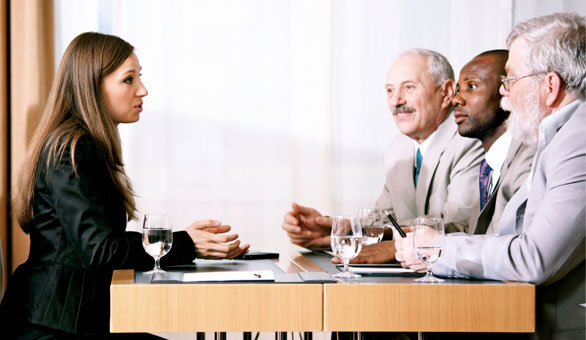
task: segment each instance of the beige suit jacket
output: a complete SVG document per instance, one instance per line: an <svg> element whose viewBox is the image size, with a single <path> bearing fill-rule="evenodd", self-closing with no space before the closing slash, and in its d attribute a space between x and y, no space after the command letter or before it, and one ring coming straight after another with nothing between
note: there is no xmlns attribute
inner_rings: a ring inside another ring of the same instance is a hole
<svg viewBox="0 0 586 340"><path fill-rule="evenodd" d="M419 216L441 216L444 220L446 232L467 231L470 211L477 195L477 182L480 163L485 155L479 140L462 137L458 134L454 116L450 113L437 130L422 162L417 188L415 187L413 177L415 160L413 141L406 136L400 135L391 143L385 157L385 170L386 180L381 194L376 203L376 207L389 210L401 225L412 225L414 219Z"/></svg>
<svg viewBox="0 0 586 340"><path fill-rule="evenodd" d="M536 150L536 146L529 146L519 141L512 139L507 155L501 170L501 174L494 192L487 202L484 208L480 212L480 200L478 195L471 214L470 221L470 231L474 234L494 234L498 233L498 227L500 219L506 205L512 197L525 182L530 172L533 158Z"/></svg>
<svg viewBox="0 0 586 340"><path fill-rule="evenodd" d="M524 281L536 284L536 337L540 339L584 339L586 334L585 309L581 304L585 304L586 206L586 102L577 100L549 116L547 127L541 126L544 132L540 136L542 150L534 159L532 181L524 184L511 199L502 214L497 235L475 235L453 234L445 238L444 254L433 266L433 273L444 276L463 277L508 281Z"/></svg>

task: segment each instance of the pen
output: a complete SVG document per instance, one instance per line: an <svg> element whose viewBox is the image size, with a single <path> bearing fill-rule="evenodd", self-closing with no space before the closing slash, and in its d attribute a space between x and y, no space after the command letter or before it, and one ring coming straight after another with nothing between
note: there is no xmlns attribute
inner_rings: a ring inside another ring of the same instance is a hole
<svg viewBox="0 0 586 340"><path fill-rule="evenodd" d="M401 237L405 238L406 236L405 234L400 227L396 221L388 211L384 210L385 212L385 213L390 220L393 225L397 231L400 235Z"/></svg>

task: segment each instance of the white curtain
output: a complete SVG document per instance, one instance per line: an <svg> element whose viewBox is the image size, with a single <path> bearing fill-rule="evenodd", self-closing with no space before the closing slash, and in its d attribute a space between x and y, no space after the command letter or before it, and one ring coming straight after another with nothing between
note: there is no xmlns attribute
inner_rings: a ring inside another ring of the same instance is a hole
<svg viewBox="0 0 586 340"><path fill-rule="evenodd" d="M514 23L531 17L558 11L573 10L585 15L586 7L582 0L553 2L500 0L388 1L381 0L349 1L282 0L198 1L160 0L90 1L56 0L57 61L72 38L84 31L98 31L118 35L133 44L143 68L143 81L149 91L140 122L120 127L127 171L134 184L141 213L169 211L178 230L197 219L214 218L231 225L244 241L259 249L273 249L288 240L280 227L283 215L294 201L314 207L326 214L353 214L359 208L373 205L384 183L383 155L389 143L398 133L386 106L384 84L386 71L398 53L412 46L438 50L451 61L457 76L459 69L474 56L486 50L504 48L506 36ZM137 221L129 226L135 230L139 225Z"/></svg>

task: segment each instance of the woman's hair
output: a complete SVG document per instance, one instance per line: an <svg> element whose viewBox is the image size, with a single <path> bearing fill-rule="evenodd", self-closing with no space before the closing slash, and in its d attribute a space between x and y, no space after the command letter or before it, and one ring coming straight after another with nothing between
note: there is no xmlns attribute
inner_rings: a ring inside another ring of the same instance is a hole
<svg viewBox="0 0 586 340"><path fill-rule="evenodd" d="M81 136L90 136L96 144L99 153L105 162L110 176L121 195L121 199L129 218L135 218L136 210L133 190L130 181L125 173L122 158L120 138L117 127L105 105L101 89L103 78L115 70L133 53L134 47L119 37L92 32L79 34L69 45L63 56L40 122L31 140L19 179L19 184L14 187L12 198L13 214L25 232L28 232L27 224L33 220L33 204L35 197L35 180L39 170L42 150L48 153L45 165L48 169L59 162L69 147L74 171L77 176L75 160L75 147Z"/></svg>

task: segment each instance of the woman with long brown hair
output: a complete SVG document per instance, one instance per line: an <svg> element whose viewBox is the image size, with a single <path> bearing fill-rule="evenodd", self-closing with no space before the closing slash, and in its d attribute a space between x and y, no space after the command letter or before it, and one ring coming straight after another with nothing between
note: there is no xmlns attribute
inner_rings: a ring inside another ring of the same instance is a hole
<svg viewBox="0 0 586 340"><path fill-rule="evenodd" d="M117 36L89 32L78 35L70 44L64 54L41 121L32 139L19 180L12 198L13 214L31 240L29 257L26 262L18 267L11 278L0 308L0 324L3 338L6 334L19 339L78 339L109 338L109 288L114 268L152 269L153 259L143 250L140 233L125 231L127 220L136 218L137 213L132 186L124 170L118 124L138 122L147 91L140 78L141 67L131 45ZM214 220L197 221L173 235L173 246L168 254L162 258L162 265L189 263L197 256L207 258L235 258L248 251L249 245L241 245L237 234L226 234L231 228Z"/></svg>

